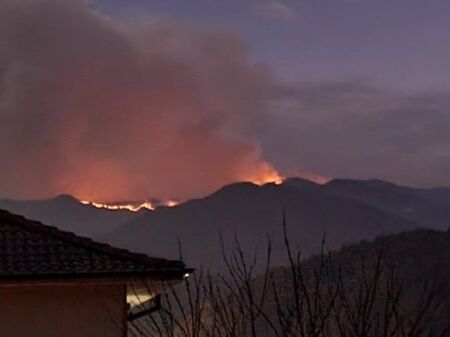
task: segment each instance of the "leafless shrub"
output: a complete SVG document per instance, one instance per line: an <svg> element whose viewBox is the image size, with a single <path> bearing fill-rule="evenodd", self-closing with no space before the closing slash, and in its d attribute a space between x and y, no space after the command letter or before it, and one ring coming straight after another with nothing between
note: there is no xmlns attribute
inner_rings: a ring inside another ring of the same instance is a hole
<svg viewBox="0 0 450 337"><path fill-rule="evenodd" d="M289 240L285 221L283 221L285 250L287 258L286 267L273 268L271 264L271 243L268 239L263 271L258 269L256 255L248 259L236 237L234 250L229 256L221 243L226 270L224 274L212 275L198 272L176 287L164 286L162 308L157 312L132 323L132 333L136 336L183 337L342 337L440 337L449 336L449 321L442 312L443 298L439 298L437 282L426 282L416 289L408 289L398 270L397 265L382 249L368 256L361 256L359 261L340 261L336 254L327 252L324 238L321 251L316 257L306 260L302 259L301 251L293 251Z"/></svg>

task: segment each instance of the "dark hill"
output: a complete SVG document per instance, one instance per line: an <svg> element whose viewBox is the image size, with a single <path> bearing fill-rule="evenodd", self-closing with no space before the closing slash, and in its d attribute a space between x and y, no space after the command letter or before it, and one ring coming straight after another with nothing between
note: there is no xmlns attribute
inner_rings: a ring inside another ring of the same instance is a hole
<svg viewBox="0 0 450 337"><path fill-rule="evenodd" d="M355 330L366 328L365 336L383 336L384 324L389 324L390 336L404 336L405 331L409 331L409 336L450 336L450 233L430 230L417 230L393 235L380 237L370 242L365 241L345 247L332 253L325 260L315 256L303 261L300 268L295 268L297 276L299 269L306 286L300 290L303 302L306 298L315 303L327 303L336 289L339 295L335 300L333 315L327 319L330 336L340 336L334 319L340 314L344 335L355 335ZM283 308L295 308L293 273L291 267L280 267L272 270L271 275L275 287L267 293L264 309L274 324L278 323L277 305ZM263 290L264 277L260 276L254 279L253 286L259 291ZM259 332L268 331L264 321L258 323ZM320 287L316 288L318 277L321 281ZM314 319L306 313L306 317ZM377 327L382 331L376 332ZM313 301L320 298L318 302Z"/></svg>
<svg viewBox="0 0 450 337"><path fill-rule="evenodd" d="M448 229L450 222L450 189L420 189L401 186L378 180L360 180L336 179L322 186L301 178L289 178L281 185L267 184L261 187L250 183L237 183L226 186L207 197L188 201L174 208L162 207L153 212L143 211L136 213L125 211L111 211L83 205L70 196L60 196L49 200L31 201L0 200L0 207L18 214L83 235L102 238L113 243L152 254L176 258L178 254L177 241L181 242L186 260L195 267L201 264L218 269L221 263L219 233L223 235L227 245L231 245L236 234L247 251L252 253L255 248L264 246L268 234L276 242L280 237L282 217L285 211L293 243L298 247L302 247L306 253L316 252L324 233L331 248L339 248L343 244L371 238L381 234L395 233L416 228ZM274 245L274 257L280 261L283 255L280 246Z"/></svg>
<svg viewBox="0 0 450 337"><path fill-rule="evenodd" d="M54 198L46 200L18 201L16 200L4 199L0 200L0 209L4 209L14 213L22 215L28 218L37 220L49 225L55 226L61 229L74 232L80 235L92 237L104 234L123 224L135 218L137 214L126 211L110 211L81 204L78 200L68 195L61 195Z"/></svg>
<svg viewBox="0 0 450 337"><path fill-rule="evenodd" d="M437 229L445 229L449 227L450 223L450 189L442 189L434 188L426 189L406 187L379 180L361 180L337 179L331 181L321 187L326 191L333 194L347 197L367 204L378 208L384 211L390 212L421 224L422 226Z"/></svg>
<svg viewBox="0 0 450 337"><path fill-rule="evenodd" d="M280 245L276 244L281 237L283 212L285 212L289 226L290 235L293 243L308 253L316 252L325 233L329 246L336 249L343 244L372 238L380 234L400 232L419 226L414 222L348 197L328 193L315 184L298 180L291 180L281 185L268 184L261 187L250 183L240 183L227 186L205 198L190 201L173 208L161 208L146 214L107 235L103 239L116 245L132 248L149 254L170 257L178 257L177 241L181 242L186 262L194 266L204 265L211 268L221 268L221 257L219 233L221 233L227 246L232 245L235 234L248 254L258 248L263 248L268 234L274 242L274 260L281 262L284 254Z"/></svg>

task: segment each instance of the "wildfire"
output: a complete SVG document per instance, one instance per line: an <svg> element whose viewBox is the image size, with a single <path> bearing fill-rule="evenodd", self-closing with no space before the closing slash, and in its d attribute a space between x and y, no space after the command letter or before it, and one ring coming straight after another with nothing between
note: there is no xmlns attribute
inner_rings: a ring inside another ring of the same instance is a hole
<svg viewBox="0 0 450 337"><path fill-rule="evenodd" d="M263 185L269 183L273 183L277 185L281 185L283 182L285 178L278 173L278 172L271 168L269 168L264 173L257 176L253 177L250 181L258 185Z"/></svg>
<svg viewBox="0 0 450 337"><path fill-rule="evenodd" d="M101 209L113 210L114 211L125 210L133 212L137 212L144 209L152 211L159 207L163 206L168 207L174 207L178 205L179 201L172 200L168 200L163 202L158 201L132 202L105 203L86 200L79 200L84 205L90 206ZM265 164L260 171L256 175L252 175L246 180L258 185L262 185L266 184L271 183L278 185L282 184L285 178L282 176L268 164Z"/></svg>
<svg viewBox="0 0 450 337"><path fill-rule="evenodd" d="M170 200L166 202L165 201L164 206L170 207L174 207L178 205L179 203L179 202L171 200Z"/></svg>
<svg viewBox="0 0 450 337"><path fill-rule="evenodd" d="M133 212L137 212L143 209L154 211L157 207L162 206L173 207L178 205L177 201L170 200L165 202L159 203L153 203L148 201L141 203L119 203L115 204L109 203L102 203L84 200L80 200L81 204L92 206L96 208L102 209L113 210L125 210Z"/></svg>

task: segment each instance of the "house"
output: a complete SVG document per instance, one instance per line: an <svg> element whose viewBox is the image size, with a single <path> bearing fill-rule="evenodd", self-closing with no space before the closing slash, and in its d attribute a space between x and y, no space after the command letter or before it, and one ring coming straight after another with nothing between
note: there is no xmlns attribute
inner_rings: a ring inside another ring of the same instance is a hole
<svg viewBox="0 0 450 337"><path fill-rule="evenodd" d="M136 303L150 299L157 299L162 286L168 282L179 282L191 272L182 262L150 257L120 249L85 238L0 210L0 337L125 337L127 333L127 321L150 313L156 308L138 309ZM144 299L136 299L136 295L141 295Z"/></svg>

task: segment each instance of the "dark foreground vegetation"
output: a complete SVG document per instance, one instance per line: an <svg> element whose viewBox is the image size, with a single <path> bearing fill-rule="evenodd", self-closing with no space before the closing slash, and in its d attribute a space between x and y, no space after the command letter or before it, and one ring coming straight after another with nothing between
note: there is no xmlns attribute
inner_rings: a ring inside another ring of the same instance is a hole
<svg viewBox="0 0 450 337"><path fill-rule="evenodd" d="M165 286L161 309L153 314L131 322L130 336L187 337L261 337L265 336L278 337L442 337L450 336L450 233L426 230L420 230L379 238L372 242L364 242L344 248L337 252L327 252L325 238L320 255L307 259L302 259L301 251L293 249L285 229L284 243L286 255L286 267L273 267L271 261L271 243L269 239L263 259L245 256L237 239L233 253L222 252L227 269L225 273L214 276L200 271L185 280L183 285L175 287Z"/></svg>

